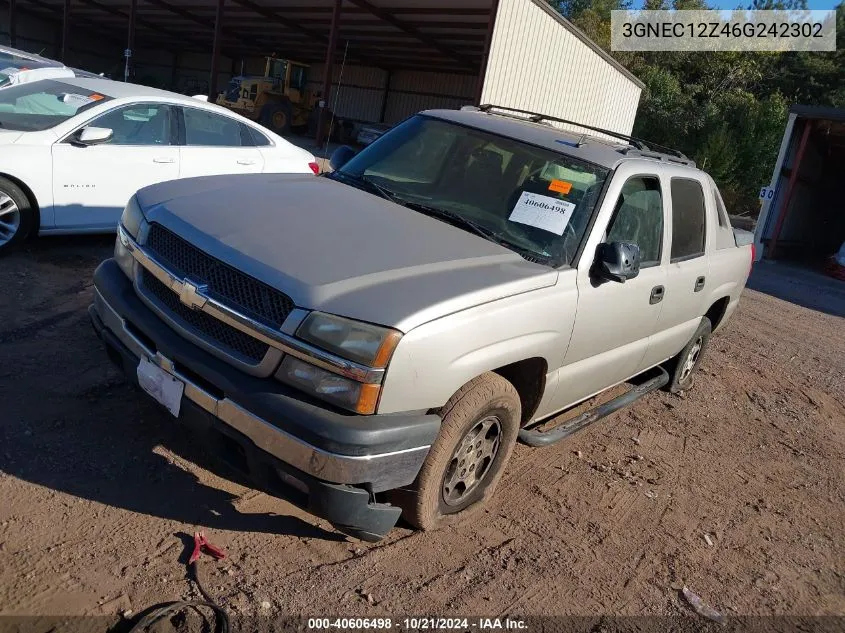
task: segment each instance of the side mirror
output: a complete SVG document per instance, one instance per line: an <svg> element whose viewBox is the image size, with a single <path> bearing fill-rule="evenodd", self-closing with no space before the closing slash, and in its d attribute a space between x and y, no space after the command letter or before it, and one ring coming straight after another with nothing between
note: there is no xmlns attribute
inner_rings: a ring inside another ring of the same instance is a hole
<svg viewBox="0 0 845 633"><path fill-rule="evenodd" d="M334 171L343 167L357 152L352 148L346 145L339 147L332 153L330 160L330 165Z"/></svg>
<svg viewBox="0 0 845 633"><path fill-rule="evenodd" d="M85 146L95 145L105 143L111 140L113 136L113 130L109 128L105 128L90 126L84 128L77 133L75 140L78 145Z"/></svg>
<svg viewBox="0 0 845 633"><path fill-rule="evenodd" d="M640 267L640 249L636 244L623 242L599 243L596 253L593 269L594 276L601 280L623 283L638 276Z"/></svg>

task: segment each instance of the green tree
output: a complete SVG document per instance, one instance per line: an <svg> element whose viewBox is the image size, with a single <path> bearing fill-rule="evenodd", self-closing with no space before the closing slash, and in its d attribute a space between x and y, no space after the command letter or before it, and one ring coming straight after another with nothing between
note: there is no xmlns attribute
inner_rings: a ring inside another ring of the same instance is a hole
<svg viewBox="0 0 845 633"><path fill-rule="evenodd" d="M610 53L645 83L634 129L635 135L669 147L676 147L705 167L714 176L732 212L755 212L758 207L756 195L760 184L769 179L781 140L790 103L845 107L845 9L841 3L837 9L837 51L829 53L687 52ZM634 7L630 0L560 0L550 3L598 43L609 51L610 39L610 10ZM644 9L707 9L704 0L644 0ZM799 10L806 9L806 0L753 0L749 8Z"/></svg>

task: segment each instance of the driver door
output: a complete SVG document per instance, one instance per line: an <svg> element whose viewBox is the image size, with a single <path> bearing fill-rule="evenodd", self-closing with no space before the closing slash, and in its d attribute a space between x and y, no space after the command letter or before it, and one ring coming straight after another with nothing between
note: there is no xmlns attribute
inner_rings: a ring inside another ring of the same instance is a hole
<svg viewBox="0 0 845 633"><path fill-rule="evenodd" d="M83 147L71 143L79 129L52 147L53 177L53 189L56 229L101 231L115 229L123 209L133 194L140 188L160 182L179 178L179 149L174 142L174 119L172 107L164 104L144 103L116 108L86 123L84 127L94 126L113 130L113 138L106 143Z"/></svg>
<svg viewBox="0 0 845 633"><path fill-rule="evenodd" d="M666 255L664 246L667 242L664 199L661 181L656 175L644 174L624 175L624 165L619 170L605 197L605 202L578 264L577 280L579 296L576 317L570 344L565 357L555 398L555 410L561 410L629 378L643 370L650 338L656 330L662 307L667 275ZM637 244L641 251L641 268L638 276L623 283L597 281L591 273L596 246L604 242L628 242Z"/></svg>

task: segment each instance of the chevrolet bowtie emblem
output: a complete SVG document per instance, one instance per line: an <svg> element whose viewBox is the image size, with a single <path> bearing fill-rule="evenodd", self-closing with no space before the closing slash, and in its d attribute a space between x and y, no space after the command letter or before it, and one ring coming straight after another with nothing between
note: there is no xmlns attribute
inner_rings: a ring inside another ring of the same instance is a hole
<svg viewBox="0 0 845 633"><path fill-rule="evenodd" d="M208 300L204 295L207 290L207 285L196 285L186 279L183 283L182 288L179 294L179 298L181 303L193 310L200 310Z"/></svg>

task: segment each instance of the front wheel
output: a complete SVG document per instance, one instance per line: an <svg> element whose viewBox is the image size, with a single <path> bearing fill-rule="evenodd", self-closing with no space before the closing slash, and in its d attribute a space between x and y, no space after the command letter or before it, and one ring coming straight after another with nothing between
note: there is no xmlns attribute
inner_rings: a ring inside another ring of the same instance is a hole
<svg viewBox="0 0 845 633"><path fill-rule="evenodd" d="M712 330L711 322L707 317L703 317L700 324L685 348L673 359L667 368L670 374L670 381L665 389L671 393L678 393L690 388L693 382L694 373L700 364L709 341Z"/></svg>
<svg viewBox="0 0 845 633"><path fill-rule="evenodd" d="M405 520L421 530L433 530L465 518L469 513L483 505L492 495L503 473L516 441L521 419L521 407L519 395L512 384L497 374L487 373L471 381L457 392L444 407L441 429L412 488L394 492L393 500L402 508Z"/></svg>
<svg viewBox="0 0 845 633"><path fill-rule="evenodd" d="M0 254L7 252L17 244L24 240L30 233L32 229L34 216L32 208L26 195L15 183L0 176Z"/></svg>

